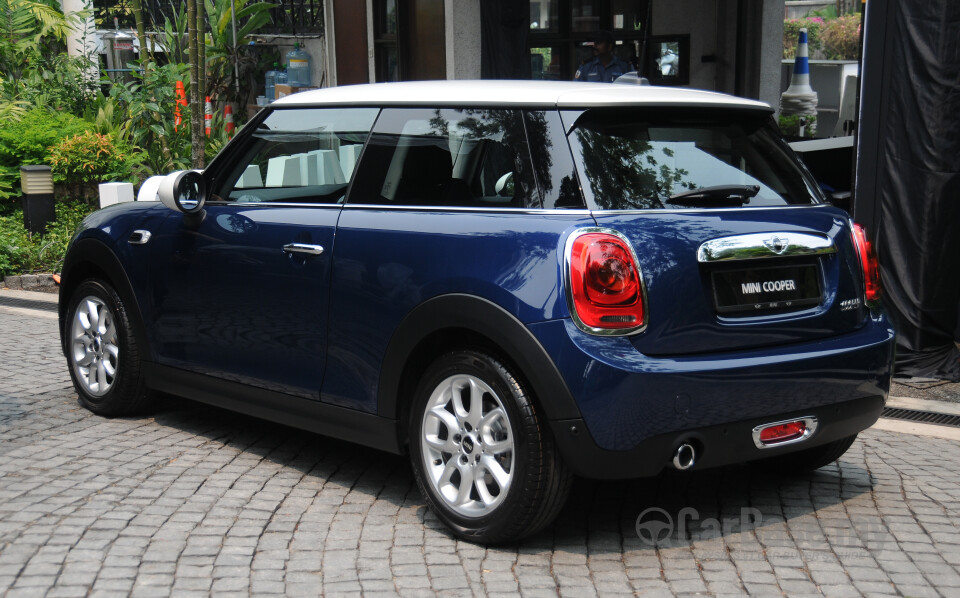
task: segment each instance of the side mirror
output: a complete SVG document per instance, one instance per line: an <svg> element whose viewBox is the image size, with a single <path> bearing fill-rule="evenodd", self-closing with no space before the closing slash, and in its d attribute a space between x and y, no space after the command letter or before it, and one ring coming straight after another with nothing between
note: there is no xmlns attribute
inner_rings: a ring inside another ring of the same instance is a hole
<svg viewBox="0 0 960 598"><path fill-rule="evenodd" d="M509 197L513 196L515 191L513 177L514 179L514 172L508 172L499 178L495 184L494 189L498 196L503 197Z"/></svg>
<svg viewBox="0 0 960 598"><path fill-rule="evenodd" d="M161 202L170 209L189 215L202 214L206 193L205 185L201 172L190 170L173 172L163 177L160 182L157 194Z"/></svg>

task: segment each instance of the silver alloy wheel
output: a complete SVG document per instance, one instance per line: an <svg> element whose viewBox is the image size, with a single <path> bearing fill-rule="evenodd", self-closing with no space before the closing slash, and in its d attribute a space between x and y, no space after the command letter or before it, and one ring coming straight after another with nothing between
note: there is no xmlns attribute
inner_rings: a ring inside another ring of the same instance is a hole
<svg viewBox="0 0 960 598"><path fill-rule="evenodd" d="M92 295L84 298L78 303L71 325L72 350L70 354L73 368L77 378L89 394L97 397L102 396L109 391L116 379L119 352L117 328L115 316L102 299Z"/></svg>
<svg viewBox="0 0 960 598"><path fill-rule="evenodd" d="M501 400L489 385L473 375L454 375L441 382L431 393L422 417L421 434L421 450L425 474L434 490L451 509L464 516L479 517L487 515L499 506L507 495L513 478L514 466L514 441L507 412Z"/></svg>

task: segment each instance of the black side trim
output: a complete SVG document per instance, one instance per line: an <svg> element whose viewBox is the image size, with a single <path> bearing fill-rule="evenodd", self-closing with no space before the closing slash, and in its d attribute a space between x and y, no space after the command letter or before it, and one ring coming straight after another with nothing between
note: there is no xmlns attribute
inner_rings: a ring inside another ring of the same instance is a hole
<svg viewBox="0 0 960 598"><path fill-rule="evenodd" d="M690 471L746 462L789 453L821 445L850 436L870 427L877 421L886 402L883 396L870 396L832 405L724 424L667 433L649 438L629 451L613 451L600 448L595 444L582 419L550 422L559 448L566 462L578 476L595 479L623 479L653 476L671 465L674 453L681 443L690 441L697 449L696 463ZM757 449L752 440L752 428L762 424L809 415L817 416L819 423L817 431L807 441L768 449Z"/></svg>
<svg viewBox="0 0 960 598"><path fill-rule="evenodd" d="M148 341L141 311L131 284L121 263L109 247L100 241L92 238L85 238L75 242L70 246L62 268L59 307L59 322L62 348L66 356L67 347L63 342L64 336L63 332L71 295L74 289L82 283L90 268L102 270L123 301L130 319L138 346L148 351L147 355L153 355Z"/></svg>
<svg viewBox="0 0 960 598"><path fill-rule="evenodd" d="M397 454L403 452L398 440L397 421L366 413L207 376L153 363L144 363L148 384L151 388L204 403L342 440Z"/></svg>
<svg viewBox="0 0 960 598"><path fill-rule="evenodd" d="M421 341L438 331L455 328L468 329L489 339L501 349L505 356L519 367L523 378L530 384L549 420L579 418L581 414L561 375L545 350L524 324L498 305L483 298L464 294L449 294L428 300L411 311L396 329L387 348L382 365L378 391L378 412L381 417L395 419L399 417L400 402L398 397L402 375L408 359Z"/></svg>

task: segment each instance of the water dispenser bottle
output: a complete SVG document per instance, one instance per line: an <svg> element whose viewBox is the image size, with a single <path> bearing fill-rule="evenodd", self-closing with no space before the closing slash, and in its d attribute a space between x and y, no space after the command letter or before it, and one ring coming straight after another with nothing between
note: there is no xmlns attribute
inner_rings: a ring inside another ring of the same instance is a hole
<svg viewBox="0 0 960 598"><path fill-rule="evenodd" d="M265 95L269 101L275 100L275 85L277 81L277 75L279 71L279 65L275 62L272 69L267 71L265 75Z"/></svg>
<svg viewBox="0 0 960 598"><path fill-rule="evenodd" d="M305 51L300 48L299 43L294 45L294 49L286 54L288 82L289 85L299 87L309 87L311 84L311 78L310 55Z"/></svg>

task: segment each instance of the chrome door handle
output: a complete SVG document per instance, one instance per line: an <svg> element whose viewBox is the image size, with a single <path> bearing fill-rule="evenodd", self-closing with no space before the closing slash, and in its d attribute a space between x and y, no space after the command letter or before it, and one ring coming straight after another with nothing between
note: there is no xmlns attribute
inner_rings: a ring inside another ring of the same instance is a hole
<svg viewBox="0 0 960 598"><path fill-rule="evenodd" d="M319 255L323 253L324 249L323 246L298 243L291 243L283 246L283 251L287 253L294 254Z"/></svg>

